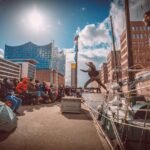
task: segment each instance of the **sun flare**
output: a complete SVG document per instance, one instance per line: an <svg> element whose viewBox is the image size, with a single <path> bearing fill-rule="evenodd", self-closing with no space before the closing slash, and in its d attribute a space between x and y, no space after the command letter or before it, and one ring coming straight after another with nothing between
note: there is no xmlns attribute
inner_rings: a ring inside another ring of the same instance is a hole
<svg viewBox="0 0 150 150"><path fill-rule="evenodd" d="M43 16L36 10L32 11L28 16L28 20L29 26L36 30L40 30L43 26L44 25L43 20Z"/></svg>

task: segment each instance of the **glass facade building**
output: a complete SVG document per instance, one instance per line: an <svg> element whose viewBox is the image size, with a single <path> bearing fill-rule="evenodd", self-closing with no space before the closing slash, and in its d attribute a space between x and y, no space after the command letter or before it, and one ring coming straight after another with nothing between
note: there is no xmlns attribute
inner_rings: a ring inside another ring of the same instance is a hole
<svg viewBox="0 0 150 150"><path fill-rule="evenodd" d="M31 42L29 42L22 45L16 46L11 46L5 45L5 58L13 61L14 58L15 62L17 58L19 62L20 58L21 60L26 59L24 60L30 59L35 60L39 63L36 64L36 69L39 70L47 70L51 69L55 70L64 75L65 70L64 68L65 60L65 56L62 52L56 51L59 49L55 48L54 49L53 43L48 44L43 46L39 46Z"/></svg>
<svg viewBox="0 0 150 150"><path fill-rule="evenodd" d="M18 46L11 46L5 45L5 58L8 59L12 59L10 60L17 59L32 59L37 61L39 63L36 66L37 69L51 69L52 63L51 65L52 53L52 43L48 44L49 45L39 46L31 42L29 42L22 45Z"/></svg>

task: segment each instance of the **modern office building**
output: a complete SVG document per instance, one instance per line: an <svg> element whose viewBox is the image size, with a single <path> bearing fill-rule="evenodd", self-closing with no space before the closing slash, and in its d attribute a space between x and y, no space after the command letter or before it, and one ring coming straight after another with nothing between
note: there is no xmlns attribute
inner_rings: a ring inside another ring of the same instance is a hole
<svg viewBox="0 0 150 150"><path fill-rule="evenodd" d="M110 83L114 81L116 81L116 71L115 73L116 69L115 56L115 55L114 51L110 51L108 54L107 58L107 62L108 76L108 82ZM117 70L121 69L120 56L120 51L116 51L116 55L117 59L116 58L117 64ZM118 73L119 79L121 79L121 72Z"/></svg>
<svg viewBox="0 0 150 150"><path fill-rule="evenodd" d="M55 87L59 87L59 85L63 84L64 86L65 82L64 79L64 75L61 75L63 74L56 72L54 69L53 74L54 85Z"/></svg>
<svg viewBox="0 0 150 150"><path fill-rule="evenodd" d="M36 79L37 79L41 82L45 81L50 83L54 85L53 86L57 87L61 84L65 85L63 84L65 83L64 79L64 75L62 75L62 74L57 72L54 70L36 70Z"/></svg>
<svg viewBox="0 0 150 150"><path fill-rule="evenodd" d="M130 23L131 29L131 50L133 54L133 59L132 57L133 63L133 68L136 69L146 68L150 66L150 27L146 26L145 25L142 21L133 21ZM127 43L126 30L124 30L124 31L121 35L120 39L121 47L120 51L121 55L121 67L124 71L122 73L122 79L128 79L128 74L127 70L129 69L128 66L128 54Z"/></svg>
<svg viewBox="0 0 150 150"><path fill-rule="evenodd" d="M11 61L15 62L15 63L20 65L20 78L28 77L29 78L33 80L37 79L36 78L36 66L37 62L34 60L26 59L28 60L22 59L24 60L20 59L12 59Z"/></svg>
<svg viewBox="0 0 150 150"><path fill-rule="evenodd" d="M0 59L0 80L2 80L7 77L7 78L12 79L16 79L20 80L20 65L17 64L8 60L1 58Z"/></svg>
<svg viewBox="0 0 150 150"><path fill-rule="evenodd" d="M51 43L46 45L40 46L35 44L31 42L29 42L22 45L16 46L11 46L5 45L5 58L10 60L17 59L28 60L26 59L34 60L38 62L36 66L36 78L41 81L45 81L50 82L53 84L56 84L54 78L55 71L56 72L64 76L65 68L64 63L65 65L65 57L63 53L64 52L59 52L57 48L54 47L54 42Z"/></svg>
<svg viewBox="0 0 150 150"><path fill-rule="evenodd" d="M108 72L107 63L103 63L101 67L101 77L100 75L101 78L101 82L104 84L108 83Z"/></svg>

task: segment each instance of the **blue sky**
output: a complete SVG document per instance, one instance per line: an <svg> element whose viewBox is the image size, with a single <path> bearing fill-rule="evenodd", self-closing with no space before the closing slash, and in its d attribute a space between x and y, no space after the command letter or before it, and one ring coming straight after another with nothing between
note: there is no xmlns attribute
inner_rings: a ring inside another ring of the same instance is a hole
<svg viewBox="0 0 150 150"><path fill-rule="evenodd" d="M66 84L70 84L70 65L74 60L73 46L74 46L73 40L76 32L78 31L80 37L79 40L79 69L86 69L85 62L89 61L93 61L96 65L97 69L100 69L101 64L106 61L106 58L109 51L112 50L112 42L110 34L110 23L109 16L112 15L113 20L114 30L116 41L116 49L119 50L120 46L120 36L125 28L125 23L124 8L123 4L124 0L0 0L0 48L4 49L5 44L12 45L19 45L31 41L36 44L41 45L48 44L53 40L55 41L55 45L66 52L67 59L66 66ZM150 8L150 1L138 0L129 0L131 20L136 21L143 19L144 12ZM82 86L88 78L87 74L78 71L79 81L78 85ZM32 21L34 17L35 22Z"/></svg>
<svg viewBox="0 0 150 150"><path fill-rule="evenodd" d="M18 45L24 43L28 41L32 41L36 43L41 45L49 43L51 40L55 40L57 46L61 48L69 48L73 46L73 38L76 30L79 26L81 30L85 25L93 23L96 24L104 20L108 15L110 7L110 0L0 0L0 38L0 48L4 48L4 44L13 45ZM30 26L26 20L22 20L29 14L32 13L33 9L36 9L41 15L45 19L44 30L37 33L31 30L27 30L27 26Z"/></svg>

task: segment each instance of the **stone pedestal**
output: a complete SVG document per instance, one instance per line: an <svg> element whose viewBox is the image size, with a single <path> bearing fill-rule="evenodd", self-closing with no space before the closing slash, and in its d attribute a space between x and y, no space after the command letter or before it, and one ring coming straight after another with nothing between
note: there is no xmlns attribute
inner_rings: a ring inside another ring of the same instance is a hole
<svg viewBox="0 0 150 150"><path fill-rule="evenodd" d="M61 112L64 113L64 112L71 113L80 113L81 111L81 98L71 97L64 97L63 99L62 97L61 106Z"/></svg>

